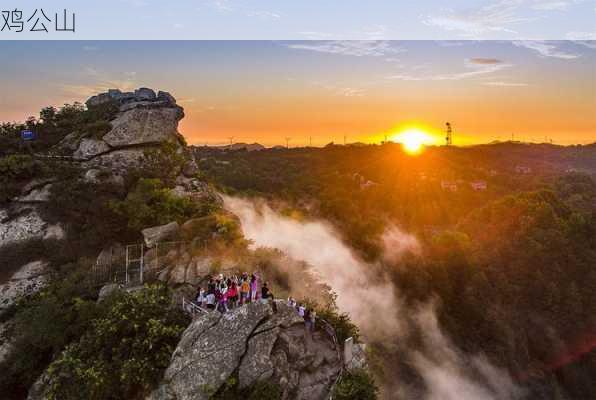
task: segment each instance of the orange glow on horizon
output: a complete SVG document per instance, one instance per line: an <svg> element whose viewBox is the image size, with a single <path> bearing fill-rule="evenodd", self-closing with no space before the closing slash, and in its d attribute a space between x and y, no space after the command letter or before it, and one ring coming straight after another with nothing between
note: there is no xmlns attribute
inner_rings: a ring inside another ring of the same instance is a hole
<svg viewBox="0 0 596 400"><path fill-rule="evenodd" d="M425 146L430 145L435 143L435 139L432 135L421 128L413 127L404 129L400 132L390 137L390 140L401 144L406 152L413 155L421 152Z"/></svg>

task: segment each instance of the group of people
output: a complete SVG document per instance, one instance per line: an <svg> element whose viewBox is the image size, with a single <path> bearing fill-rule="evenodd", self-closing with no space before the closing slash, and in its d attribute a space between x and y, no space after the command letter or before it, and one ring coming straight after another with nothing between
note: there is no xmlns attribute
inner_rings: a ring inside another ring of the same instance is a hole
<svg viewBox="0 0 596 400"><path fill-rule="evenodd" d="M267 282L262 283L259 275L255 273L249 274L245 272L239 275L234 275L227 277L222 273L210 278L206 288L202 287L198 287L195 299L195 303L200 307L210 310L217 310L223 313L247 303L256 302L268 303L274 299L273 294L270 289ZM316 312L303 304L298 304L296 300L291 297L287 298L287 305L295 309L299 316L303 318L305 322L305 327L309 332L313 332L315 328L315 324ZM270 303L276 308L275 302Z"/></svg>
<svg viewBox="0 0 596 400"><path fill-rule="evenodd" d="M270 292L267 281L260 285L261 279L257 274L249 274L245 272L239 276L235 275L228 277L222 274L210 278L206 288L198 287L195 300L196 304L209 310L217 310L223 313L244 304L260 301L266 303L273 298L273 294Z"/></svg>

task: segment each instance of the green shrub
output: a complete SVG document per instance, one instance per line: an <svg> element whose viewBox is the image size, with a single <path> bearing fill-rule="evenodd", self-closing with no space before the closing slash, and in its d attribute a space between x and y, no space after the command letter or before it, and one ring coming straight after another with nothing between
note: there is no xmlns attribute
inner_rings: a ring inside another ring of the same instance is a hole
<svg viewBox="0 0 596 400"><path fill-rule="evenodd" d="M314 309L317 314L317 318L323 319L329 323L333 327L339 343L343 343L347 339L351 337L356 341L358 341L360 336L358 327L352 322L348 314L339 311L335 302L336 294L332 292L331 297L331 301L327 304L323 306L319 305L315 301L308 299L302 302L309 308ZM321 327L320 323L317 327Z"/></svg>
<svg viewBox="0 0 596 400"><path fill-rule="evenodd" d="M8 201L13 197L19 194L24 184L31 179L43 177L47 171L43 164L35 160L32 156L20 154L15 154L0 158L0 189L0 203Z"/></svg>
<svg viewBox="0 0 596 400"><path fill-rule="evenodd" d="M343 375L340 381L334 388L334 399L339 400L376 400L378 395L378 389L375 384L373 377L365 370L359 369L347 373Z"/></svg>
<svg viewBox="0 0 596 400"><path fill-rule="evenodd" d="M237 376L232 376L214 393L209 394L209 388L205 388L210 400L281 400L282 396L282 391L279 384L266 380L258 381L249 387L244 389L239 389L239 382Z"/></svg>
<svg viewBox="0 0 596 400"><path fill-rule="evenodd" d="M196 216L200 216L200 205L188 198L175 196L159 179L151 179L141 178L137 183L133 190L129 193L124 201L112 201L110 204L111 209L124 218L128 219L128 227L133 230L138 231L151 226L160 225L175 221L182 222Z"/></svg>
<svg viewBox="0 0 596 400"><path fill-rule="evenodd" d="M49 386L46 393L49 399L64 400L85 398L95 400L106 399L131 399L144 398L158 382L169 363L171 355L189 321L187 316L180 310L171 308L171 294L165 286L151 286L131 294L122 293L114 295L111 300L111 306L106 315L93 321L92 326L79 341L70 345L48 368Z"/></svg>
<svg viewBox="0 0 596 400"><path fill-rule="evenodd" d="M26 397L29 388L50 362L63 348L74 340L78 340L90 326L92 320L101 314L102 307L96 304L95 297L98 291L87 284L85 272L75 265L69 265L63 267L48 286L36 294L21 301L11 309L8 317L12 316L12 326L8 334L12 344L10 352L0 366L0 392L4 395L3 399L21 399Z"/></svg>
<svg viewBox="0 0 596 400"><path fill-rule="evenodd" d="M242 397L248 400L280 400L282 397L282 391L279 385L269 381L259 381L252 386L248 395L248 397Z"/></svg>
<svg viewBox="0 0 596 400"><path fill-rule="evenodd" d="M142 166L142 170L138 171L139 176L158 179L162 181L165 186L171 188L175 186L175 180L181 171L186 160L184 154L179 152L179 148L175 143L167 142L163 142L160 146L144 151Z"/></svg>

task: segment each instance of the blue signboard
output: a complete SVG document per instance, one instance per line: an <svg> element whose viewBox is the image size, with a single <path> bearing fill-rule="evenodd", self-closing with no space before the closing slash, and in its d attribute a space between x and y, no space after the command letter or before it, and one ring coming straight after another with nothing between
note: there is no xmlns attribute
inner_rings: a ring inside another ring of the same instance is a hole
<svg viewBox="0 0 596 400"><path fill-rule="evenodd" d="M26 141L30 141L35 139L35 135L33 131L29 130L24 130L21 132L21 136L22 140Z"/></svg>

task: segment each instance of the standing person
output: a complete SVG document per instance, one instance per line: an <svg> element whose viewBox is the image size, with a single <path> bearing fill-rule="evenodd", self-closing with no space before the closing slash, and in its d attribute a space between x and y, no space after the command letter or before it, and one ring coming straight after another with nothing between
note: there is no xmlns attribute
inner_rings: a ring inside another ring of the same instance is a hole
<svg viewBox="0 0 596 400"><path fill-rule="evenodd" d="M204 302L205 302L205 290L199 286L196 298L196 303L200 306L198 307L202 307Z"/></svg>
<svg viewBox="0 0 596 400"><path fill-rule="evenodd" d="M250 294L250 285L247 277L246 277L242 279L241 288L240 287L241 293L241 304L245 304L248 303Z"/></svg>
<svg viewBox="0 0 596 400"><path fill-rule="evenodd" d="M311 317L311 332L314 332L315 330L315 326L316 312L313 308L310 315Z"/></svg>
<svg viewBox="0 0 596 400"><path fill-rule="evenodd" d="M257 298L258 283L257 280L256 276L253 274L251 275L250 288L250 298L251 302L255 302Z"/></svg>
<svg viewBox="0 0 596 400"><path fill-rule="evenodd" d="M215 296L214 291L209 291L205 297L206 308L212 311L213 310L215 309L216 300Z"/></svg>
<svg viewBox="0 0 596 400"><path fill-rule="evenodd" d="M262 287L261 290L261 302L266 304L269 300L269 291L268 284L269 283L265 282Z"/></svg>
<svg viewBox="0 0 596 400"><path fill-rule="evenodd" d="M238 289L236 283L232 281L229 288L228 289L227 293L227 297L229 301L229 305L232 309L233 308L237 307L238 297Z"/></svg>
<svg viewBox="0 0 596 400"><path fill-rule="evenodd" d="M306 332L312 333L312 329L311 312L310 308L307 308L305 311L303 318L305 323L305 328Z"/></svg>
<svg viewBox="0 0 596 400"><path fill-rule="evenodd" d="M300 317L304 317L306 309L305 311L305 309L304 305L301 304L298 308L298 314Z"/></svg>

